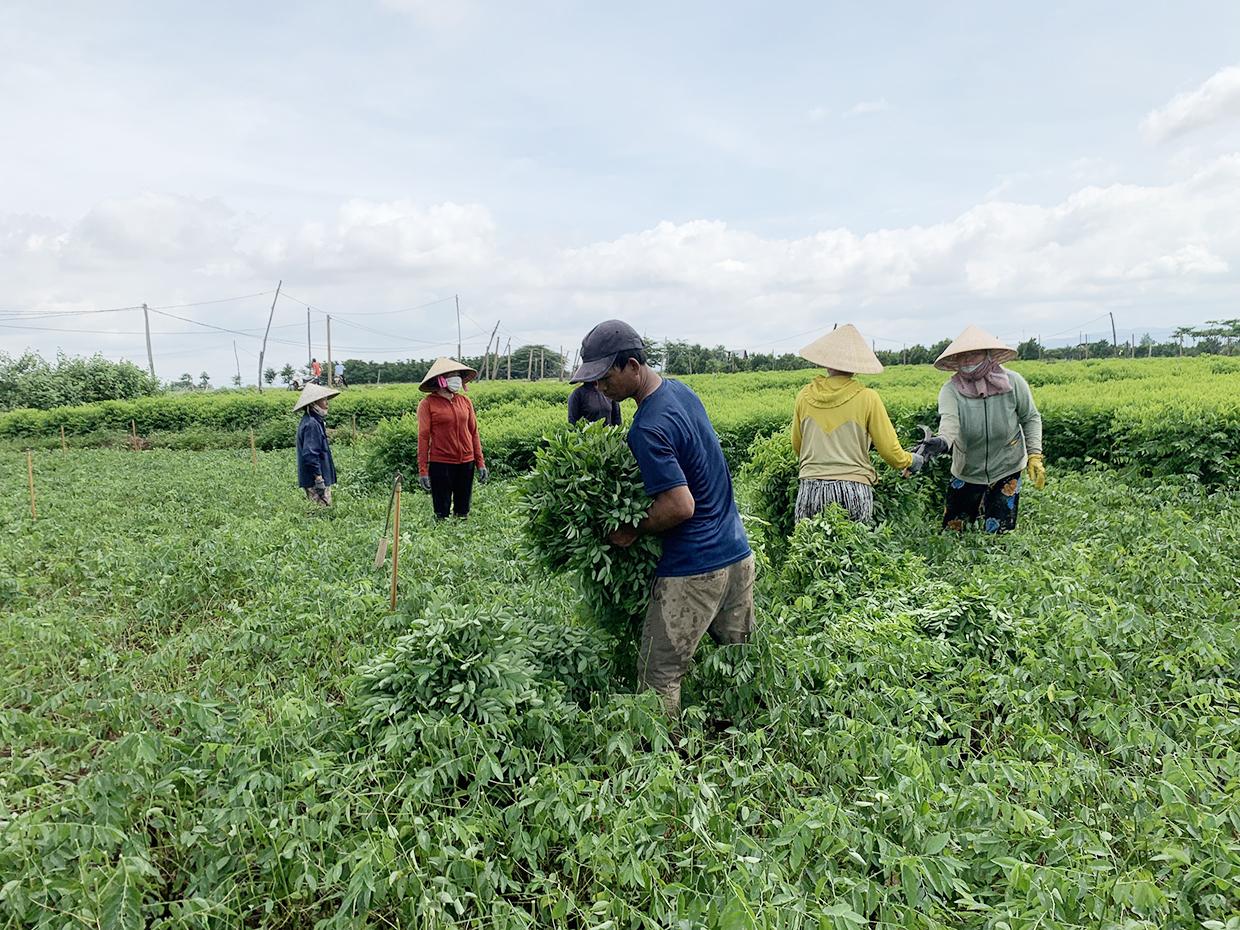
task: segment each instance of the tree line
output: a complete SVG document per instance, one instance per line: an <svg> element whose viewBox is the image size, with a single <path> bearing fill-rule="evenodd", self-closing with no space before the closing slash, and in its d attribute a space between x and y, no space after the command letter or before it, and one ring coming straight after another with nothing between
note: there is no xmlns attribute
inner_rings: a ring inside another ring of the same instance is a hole
<svg viewBox="0 0 1240 930"><path fill-rule="evenodd" d="M41 409L112 399L131 399L170 390L203 390L212 387L207 371L195 379L188 373L164 385L131 361L112 362L100 356L72 357L58 352L54 365L30 350L17 358L0 351L0 411L24 407ZM1205 325L1177 327L1166 341L1157 341L1148 332L1138 340L1117 344L1104 339L1051 348L1032 337L1017 344L1019 360L1236 355L1240 350L1240 319L1209 320ZM647 345L648 362L670 375L753 371L784 371L815 367L794 353L764 353L671 340ZM501 355L467 356L460 361L495 380L558 380L568 377L576 357L571 359L542 344L530 344ZM352 384L419 383L435 359L392 361L345 359L345 378ZM875 352L884 366L931 364L949 343L946 338L929 345L917 344L896 349L880 349ZM266 385L288 384L308 373L307 367L285 363L282 368L268 367L262 375ZM239 386L239 377L231 377L234 386Z"/></svg>

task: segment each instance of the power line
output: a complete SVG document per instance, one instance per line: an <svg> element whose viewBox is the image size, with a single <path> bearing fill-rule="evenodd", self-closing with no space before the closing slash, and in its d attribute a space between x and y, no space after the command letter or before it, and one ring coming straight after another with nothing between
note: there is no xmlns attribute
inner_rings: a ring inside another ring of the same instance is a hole
<svg viewBox="0 0 1240 930"><path fill-rule="evenodd" d="M169 305L163 305L159 307L148 307L152 310L160 309L158 310L176 309L222 303L254 298L268 295L274 293L274 289L250 294L214 299L198 301L188 303Z"/></svg>
<svg viewBox="0 0 1240 930"><path fill-rule="evenodd" d="M384 311L351 311L347 314L342 314L337 311L327 311L307 301L300 300L286 291L281 294L281 298L286 298L297 304L325 315L330 312L334 319L338 316L374 316L391 315L416 311L454 300L453 297L440 298L426 303L410 307Z"/></svg>
<svg viewBox="0 0 1240 930"><path fill-rule="evenodd" d="M13 315L2 319L17 319L24 315L34 316L44 320L58 317L141 310L143 305L138 305L107 308L60 309L54 308L8 308L0 309L0 313ZM203 300L148 308L163 310L202 306L254 298L273 293L269 290L264 292Z"/></svg>

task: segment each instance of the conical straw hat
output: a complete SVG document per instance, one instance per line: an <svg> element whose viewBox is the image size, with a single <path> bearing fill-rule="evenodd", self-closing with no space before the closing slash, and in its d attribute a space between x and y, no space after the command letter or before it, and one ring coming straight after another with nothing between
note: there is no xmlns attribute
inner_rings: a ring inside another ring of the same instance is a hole
<svg viewBox="0 0 1240 930"><path fill-rule="evenodd" d="M951 357L964 353L985 350L989 351L993 359L1001 364L1016 358L1017 352L980 327L970 325L943 351L934 364L936 368L946 371L956 371L956 366Z"/></svg>
<svg viewBox="0 0 1240 930"><path fill-rule="evenodd" d="M420 384L420 390L431 393L437 389L436 378L461 371L463 383L467 383L477 378L477 371L453 359L446 357L440 357L433 364Z"/></svg>
<svg viewBox="0 0 1240 930"><path fill-rule="evenodd" d="M883 371L883 366L861 334L852 324L844 324L801 349L798 354L803 358L816 364L842 372L876 374Z"/></svg>
<svg viewBox="0 0 1240 930"><path fill-rule="evenodd" d="M296 404L293 410L296 412L320 400L333 398L339 394L339 390L312 383L306 385L300 393Z"/></svg>

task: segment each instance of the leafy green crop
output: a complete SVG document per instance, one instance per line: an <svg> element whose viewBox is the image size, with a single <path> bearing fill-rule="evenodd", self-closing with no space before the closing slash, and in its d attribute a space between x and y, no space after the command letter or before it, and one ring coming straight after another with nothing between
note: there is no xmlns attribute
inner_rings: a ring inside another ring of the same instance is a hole
<svg viewBox="0 0 1240 930"><path fill-rule="evenodd" d="M628 549L611 545L606 536L621 526L637 524L646 514L651 503L643 488L640 472L620 429L594 423L574 428L564 427L544 438L545 446L537 453L534 471L523 480L521 506L527 518L525 533L529 548L545 569L571 574L589 614L618 641L624 654L631 652L635 625L645 613L661 548L658 537L642 536ZM631 656L621 664L631 666Z"/></svg>
<svg viewBox="0 0 1240 930"><path fill-rule="evenodd" d="M1228 356L1071 362L1017 362L1012 365L1029 379L1043 417L1047 460L1053 466L1078 468L1092 462L1128 468L1142 475L1192 474L1216 488L1237 480L1240 455L1240 360ZM123 446L130 422L157 447L247 449L249 428L257 430L260 449L292 446L296 427L292 392L211 391L0 413L0 446L56 448L62 426L74 447ZM568 383L495 381L470 385L488 465L497 476L521 474L531 468L543 436L565 422ZM787 430L796 393L815 374L814 370L690 376L685 379L704 402L731 468L743 466L754 439ZM928 366L901 366L861 380L880 391L899 434L911 442L917 435L916 424L937 422L937 393L947 375ZM352 440L354 424L364 437L384 420L412 415L424 395L413 385L352 387L333 401L328 420L335 441ZM914 503L905 489L894 493L901 503ZM184 430L194 433L182 441L173 438ZM383 443L398 438L384 433Z"/></svg>
<svg viewBox="0 0 1240 930"><path fill-rule="evenodd" d="M291 453L205 452L38 451L39 519L32 524L21 479L0 488L0 928L495 928L923 928L927 930L1220 930L1240 921L1240 500L1203 486L1199 476L1053 470L1045 490L1024 492L1019 531L1000 537L940 533L934 515L901 505L875 527L858 527L830 513L796 526L782 564L758 577L758 636L743 650L702 646L686 681L681 727L670 734L655 695L629 695L610 667L612 643L580 615L583 601L568 572L531 561L517 483L480 485L469 524L434 524L425 497L407 494L402 520L399 610L388 612L388 576L370 566L388 495L360 493L354 478L363 450L342 447L335 507L318 511L297 492ZM620 434L549 435L544 505L567 510L595 487L554 497L587 460L635 517L645 508ZM0 453L5 473L24 476L25 456ZM731 725L707 719L722 706ZM586 543L603 551L600 526Z"/></svg>

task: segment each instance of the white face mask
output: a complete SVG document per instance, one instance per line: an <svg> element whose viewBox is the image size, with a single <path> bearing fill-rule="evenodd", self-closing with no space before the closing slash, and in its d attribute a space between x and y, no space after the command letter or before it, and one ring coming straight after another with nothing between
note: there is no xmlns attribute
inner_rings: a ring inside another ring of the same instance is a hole
<svg viewBox="0 0 1240 930"><path fill-rule="evenodd" d="M461 376L450 376L445 378L446 387L453 393L460 393L463 389L463 382Z"/></svg>

